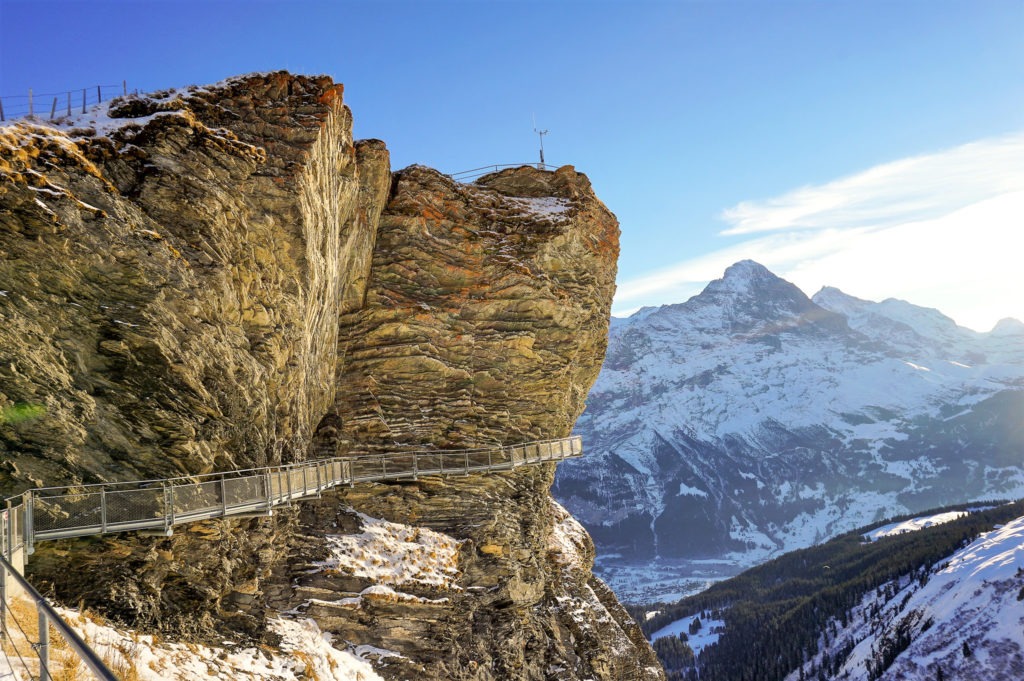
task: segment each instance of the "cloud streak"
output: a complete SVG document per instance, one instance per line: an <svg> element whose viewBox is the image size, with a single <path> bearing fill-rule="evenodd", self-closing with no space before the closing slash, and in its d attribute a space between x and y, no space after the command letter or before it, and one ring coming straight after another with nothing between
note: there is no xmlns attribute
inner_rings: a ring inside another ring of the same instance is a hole
<svg viewBox="0 0 1024 681"><path fill-rule="evenodd" d="M641 306L682 302L733 263L744 258L755 259L811 294L824 285L836 286L858 297L879 300L892 296L939 309L966 326L985 331L1002 316L1024 317L1024 266L1024 133L974 142L942 152L892 162L821 185L804 187L768 200L743 202L721 213L730 226L722 234L748 236L748 240L691 259L649 275L620 283L613 312L619 317Z"/></svg>
<svg viewBox="0 0 1024 681"><path fill-rule="evenodd" d="M966 205L1024 188L1024 132L967 144L941 152L913 157L877 166L865 171L821 185L803 187L766 201L746 201L723 211L720 217L731 226L722 234L741 235L781 230L856 227L868 225L879 227L937 217L959 209Z"/></svg>

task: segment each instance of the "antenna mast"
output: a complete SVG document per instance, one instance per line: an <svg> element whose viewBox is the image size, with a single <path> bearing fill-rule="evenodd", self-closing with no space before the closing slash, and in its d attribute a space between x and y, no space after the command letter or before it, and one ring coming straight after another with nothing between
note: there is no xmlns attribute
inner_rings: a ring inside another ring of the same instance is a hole
<svg viewBox="0 0 1024 681"><path fill-rule="evenodd" d="M534 132L538 134L540 142L540 161L537 166L537 168L543 170L545 166L544 152L543 147L543 136L548 134L549 130L539 130L536 126L536 121L534 115Z"/></svg>

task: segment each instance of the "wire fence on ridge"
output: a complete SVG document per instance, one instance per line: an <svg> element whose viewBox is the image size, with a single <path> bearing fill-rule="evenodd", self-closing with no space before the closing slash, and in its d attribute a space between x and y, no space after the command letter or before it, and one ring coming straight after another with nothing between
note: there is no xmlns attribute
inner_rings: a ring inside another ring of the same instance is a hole
<svg viewBox="0 0 1024 681"><path fill-rule="evenodd" d="M0 121L12 120L29 117L40 119L50 120L79 113L86 113L88 107L128 94L127 81L112 85L98 85L55 92L36 92L30 88L26 94L13 94L0 96Z"/></svg>

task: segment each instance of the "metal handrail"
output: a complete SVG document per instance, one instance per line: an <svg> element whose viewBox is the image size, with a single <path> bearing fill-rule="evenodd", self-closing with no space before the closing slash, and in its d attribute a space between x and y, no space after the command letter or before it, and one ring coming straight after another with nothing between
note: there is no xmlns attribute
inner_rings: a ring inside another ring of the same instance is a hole
<svg viewBox="0 0 1024 681"><path fill-rule="evenodd" d="M40 488L33 489L7 500L8 527L16 522L19 536L0 536L0 548L10 559L12 550L23 546L30 555L37 541L141 530L156 530L170 534L174 525L212 518L271 512L274 507L302 498L319 495L326 489L363 482L415 479L421 476L464 474L510 470L523 465L544 463L582 455L582 441L578 436L501 447L464 450L424 450L339 457L187 477Z"/></svg>
<svg viewBox="0 0 1024 681"><path fill-rule="evenodd" d="M14 567L4 556L0 554L0 582L5 584L8 577L14 580L29 598L34 602L39 618L39 641L36 647L40 662L40 678L51 677L49 661L49 630L47 626L52 625L65 640L70 648L100 681L119 681L117 677L97 654L47 601ZM6 593L4 601L0 608L0 615L7 605ZM6 635L6 617L4 617L3 630Z"/></svg>
<svg viewBox="0 0 1024 681"><path fill-rule="evenodd" d="M450 173L449 177L461 182L503 169L507 168L528 166L543 170L555 171L559 167L548 164L533 162L524 162L522 163L500 164L492 164L468 170Z"/></svg>

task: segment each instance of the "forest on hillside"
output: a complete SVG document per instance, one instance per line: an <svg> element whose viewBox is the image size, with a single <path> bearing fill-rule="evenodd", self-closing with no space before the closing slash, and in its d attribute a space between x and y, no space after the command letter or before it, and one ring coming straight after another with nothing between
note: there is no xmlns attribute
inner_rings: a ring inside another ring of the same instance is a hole
<svg viewBox="0 0 1024 681"><path fill-rule="evenodd" d="M977 502L891 519L852 531L818 546L795 551L715 585L705 591L669 605L634 609L633 613L647 637L671 622L696 614L726 622L717 644L706 647L697 658L686 643L687 634L657 639L653 645L671 681L779 681L814 655L830 620L836 619L845 625L845 619L866 593L906 575L925 580L932 567L943 562L953 553L996 525L1024 516L1024 501L1012 502ZM945 524L867 542L864 534L891 522L953 510L975 509L990 506ZM661 611L647 620L643 612L655 609Z"/></svg>

